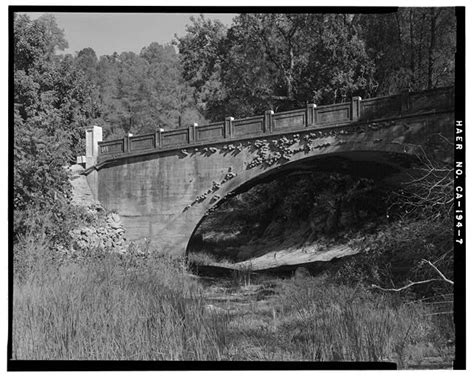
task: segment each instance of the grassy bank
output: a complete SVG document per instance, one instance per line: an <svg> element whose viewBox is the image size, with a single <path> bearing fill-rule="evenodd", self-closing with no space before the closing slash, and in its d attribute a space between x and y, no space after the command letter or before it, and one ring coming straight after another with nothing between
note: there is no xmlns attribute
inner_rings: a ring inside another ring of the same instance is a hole
<svg viewBox="0 0 474 378"><path fill-rule="evenodd" d="M371 292L362 287L331 284L324 278L305 277L307 278L286 280L280 283L276 296L241 317L235 317L231 323L231 327L234 331L233 345L236 355L243 359L250 358L246 346L250 343L257 347L252 350L259 352L254 356L260 359L334 361L392 361L404 368L422 363L427 357L435 357L445 361L449 360L449 350L446 346L447 333L444 334L436 319L426 317L431 311L429 306L418 302L403 301L397 296Z"/></svg>
<svg viewBox="0 0 474 378"><path fill-rule="evenodd" d="M221 337L224 324L219 317L205 312L202 293L194 283L187 278L179 261L172 261L164 258L139 260L104 254L90 257L78 263L68 263L58 267L52 264L41 269L41 274L32 275L22 282L14 281L13 357L20 359L131 359L145 360L220 359L223 348Z"/></svg>
<svg viewBox="0 0 474 378"><path fill-rule="evenodd" d="M397 296L367 291L363 288L334 284L323 278L308 277L299 279L259 278L257 282L242 282L227 280L204 284L187 274L183 262L153 255L146 257L112 255L104 253L96 253L77 262L64 262L59 266L50 260L38 260L33 270L23 280L15 279L13 305L13 357L17 359L63 359L212 360L237 360L396 361L401 368L422 362L429 355L444 361L453 353L445 344L452 330L441 327L435 317L428 317L429 308L421 302L406 303Z"/></svg>

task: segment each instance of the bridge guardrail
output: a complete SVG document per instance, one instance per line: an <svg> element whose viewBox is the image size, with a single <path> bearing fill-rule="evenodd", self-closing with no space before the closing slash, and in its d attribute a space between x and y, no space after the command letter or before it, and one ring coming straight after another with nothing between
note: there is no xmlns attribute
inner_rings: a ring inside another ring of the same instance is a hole
<svg viewBox="0 0 474 378"><path fill-rule="evenodd" d="M352 122L361 122L374 121L378 119L430 112L448 110L454 108L454 87L443 87L413 93L407 92L391 96L371 98L363 100L359 97L353 97L351 102L319 106L309 103L305 109L299 109L276 113L268 111L261 115L238 119L227 117L224 121L212 123L205 125L195 125L184 128L128 137L122 139L99 142L99 160L104 160L133 152L174 148L185 148L190 145L205 142L214 143L227 140L254 137L275 133L303 131L308 128L321 128L328 127L338 124L345 125Z"/></svg>
<svg viewBox="0 0 474 378"><path fill-rule="evenodd" d="M194 140L199 142L206 141L211 141L225 138L225 122L217 122L206 125L198 126L193 126L195 136Z"/></svg>

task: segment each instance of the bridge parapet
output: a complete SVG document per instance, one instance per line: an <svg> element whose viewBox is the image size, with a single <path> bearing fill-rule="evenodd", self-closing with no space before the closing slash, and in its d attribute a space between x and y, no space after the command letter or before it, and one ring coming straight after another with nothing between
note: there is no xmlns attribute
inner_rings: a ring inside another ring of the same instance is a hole
<svg viewBox="0 0 474 378"><path fill-rule="evenodd" d="M454 106L454 87L446 87L411 93L407 92L391 96L371 98L363 100L359 97L354 97L351 102L319 106L310 103L306 108L276 113L269 111L262 115L239 119L228 117L223 121L200 126L196 124L185 128L163 131L159 130L155 133L133 136L127 136L122 139L99 142L99 155L98 162L139 154L162 150L184 149L195 145L197 146L235 140L256 138L266 135L300 132L307 130L337 127L343 127L356 122L366 122L394 118L452 110Z"/></svg>

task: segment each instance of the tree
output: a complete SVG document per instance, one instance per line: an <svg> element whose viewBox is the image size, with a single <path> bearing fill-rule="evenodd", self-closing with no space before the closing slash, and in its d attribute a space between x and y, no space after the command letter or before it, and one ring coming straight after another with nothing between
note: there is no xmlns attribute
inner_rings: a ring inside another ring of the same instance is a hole
<svg viewBox="0 0 474 378"><path fill-rule="evenodd" d="M186 34L183 38L175 36L174 44L178 47L183 77L186 81L194 90L194 97L199 109L205 117L214 121L222 115L216 116L217 110L222 105L222 101L226 98L221 80L221 65L224 54L224 41L226 33L226 27L219 21L214 21L208 20L202 15L198 18L191 17L191 24L186 26Z"/></svg>
<svg viewBox="0 0 474 378"><path fill-rule="evenodd" d="M456 22L453 8L400 8L397 12L384 15L362 15L359 22L362 35L367 44L369 54L376 64L375 78L378 85L377 95L395 94L407 88L415 91L454 84L454 62L456 47Z"/></svg>
<svg viewBox="0 0 474 378"><path fill-rule="evenodd" d="M183 127L203 120L197 109L194 101L192 88L185 81L183 77L178 55L172 45L161 46L157 43L153 43L142 49L140 56L146 59L149 64L147 70L147 80L144 88L147 98L147 104L149 111L147 114L147 125L148 129L154 131L158 127L174 128L179 127Z"/></svg>
<svg viewBox="0 0 474 378"><path fill-rule="evenodd" d="M132 52L115 53L109 56L101 56L98 62L92 49L83 49L75 59L75 64L92 83L92 87L96 87L100 97L100 106L101 118L96 122L104 127L105 138L119 138L128 133L138 134L155 132L159 128L172 129L204 120L195 104L191 87L183 79L178 56L172 45L161 45L154 42L141 50L140 55Z"/></svg>
<svg viewBox="0 0 474 378"><path fill-rule="evenodd" d="M61 222L61 204L67 204L70 197L70 186L67 173L63 166L75 161L76 155L84 153L84 127L92 122L98 115L96 99L82 72L75 69L71 57L55 55L56 50L67 46L62 31L58 29L52 16L45 16L33 21L27 15L14 15L14 22L14 145L14 186L15 236L22 235L32 219L21 215L32 212L50 212L54 222Z"/></svg>
<svg viewBox="0 0 474 378"><path fill-rule="evenodd" d="M206 116L215 121L229 115L237 117L254 115L269 109L282 111L305 106L306 102L331 103L346 101L353 95L371 93L373 84L372 78L374 67L365 50L365 45L353 23L354 18L347 15L308 14L241 14L235 18L231 27L227 31L202 17L187 28L187 36L178 39L178 46L183 63L184 77L191 82L202 102Z"/></svg>
<svg viewBox="0 0 474 378"><path fill-rule="evenodd" d="M89 82L97 82L97 71L98 59L95 52L92 48L85 48L79 51L74 61L75 66L76 65L78 69L83 71L86 77Z"/></svg>

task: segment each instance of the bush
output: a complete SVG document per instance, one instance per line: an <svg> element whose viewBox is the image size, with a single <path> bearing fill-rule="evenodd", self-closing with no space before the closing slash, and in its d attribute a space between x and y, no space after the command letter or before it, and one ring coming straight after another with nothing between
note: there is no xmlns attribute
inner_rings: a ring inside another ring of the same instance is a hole
<svg viewBox="0 0 474 378"><path fill-rule="evenodd" d="M360 281L366 285L376 284L383 287L392 288L402 286L408 281L419 281L439 277L431 267L421 264L423 258L432 262L449 278L453 278L452 227L446 221L420 220L406 218L380 227L376 234L370 235L357 245L363 252L350 259L340 267L334 276L334 281L349 284L353 284ZM431 283L427 285L412 286L406 293L410 295L414 294L418 296L428 296L445 293L452 293L452 286L440 281Z"/></svg>

